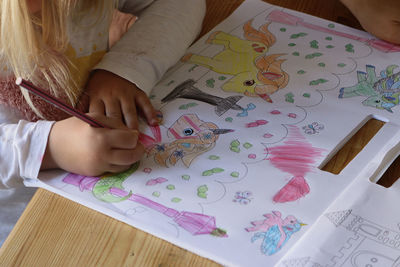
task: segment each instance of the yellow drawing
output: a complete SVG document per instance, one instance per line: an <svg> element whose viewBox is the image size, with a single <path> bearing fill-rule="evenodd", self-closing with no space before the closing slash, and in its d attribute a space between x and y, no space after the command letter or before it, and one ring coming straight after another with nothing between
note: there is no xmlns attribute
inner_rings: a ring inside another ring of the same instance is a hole
<svg viewBox="0 0 400 267"><path fill-rule="evenodd" d="M289 78L288 74L282 70L281 65L286 59L278 59L282 54L277 54L265 55L268 50L276 41L275 37L268 29L269 23L263 25L257 30L251 26L252 20L249 20L243 27L245 39L241 39L236 36L219 31L210 34L207 43L220 45L224 45L224 50L220 52L213 57L208 57L189 53L182 58L182 61L197 64L206 67L215 72L234 76L221 87L225 91L230 91L242 93L248 96L259 96L268 101L271 102L269 95L286 86L288 82Z"/></svg>

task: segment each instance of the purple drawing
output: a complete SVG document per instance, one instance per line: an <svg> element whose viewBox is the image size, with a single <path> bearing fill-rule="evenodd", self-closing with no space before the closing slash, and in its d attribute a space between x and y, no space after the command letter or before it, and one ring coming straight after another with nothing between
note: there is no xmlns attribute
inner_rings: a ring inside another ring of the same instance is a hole
<svg viewBox="0 0 400 267"><path fill-rule="evenodd" d="M233 201L234 202L241 204L247 205L248 204L251 202L252 198L251 199L252 193L249 191L237 191L235 195Z"/></svg>
<svg viewBox="0 0 400 267"><path fill-rule="evenodd" d="M171 218L181 227L193 235L200 235L209 234L220 237L227 237L226 231L216 227L216 222L215 217L203 214L184 211L180 212L174 209L170 208L139 195L127 192L120 188L112 187L107 191L115 197L124 198L129 195L127 199L159 212ZM104 178L83 176L70 173L63 180L63 182L79 187L81 191L88 190L92 191L98 181L109 178L108 176Z"/></svg>
<svg viewBox="0 0 400 267"><path fill-rule="evenodd" d="M318 132L324 129L324 125L317 122L313 122L313 123L307 125L302 127L302 128L306 134L310 135L320 133Z"/></svg>

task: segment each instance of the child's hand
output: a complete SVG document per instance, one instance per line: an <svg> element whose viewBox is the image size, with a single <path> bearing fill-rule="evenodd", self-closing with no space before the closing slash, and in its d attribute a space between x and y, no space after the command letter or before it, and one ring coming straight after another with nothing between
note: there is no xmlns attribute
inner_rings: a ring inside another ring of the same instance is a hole
<svg viewBox="0 0 400 267"><path fill-rule="evenodd" d="M341 0L350 10L359 21L363 28L367 31L381 39L394 43L400 44L400 1L398 0Z"/></svg>
<svg viewBox="0 0 400 267"><path fill-rule="evenodd" d="M138 129L138 112L146 119L149 125L154 125L158 124L157 113L153 107L147 95L134 84L110 72L103 70L96 70L90 78L86 88L88 91L90 99L89 106L89 112L104 114L109 117L119 118L122 121L131 129Z"/></svg>
<svg viewBox="0 0 400 267"><path fill-rule="evenodd" d="M138 141L138 131L127 128L120 120L113 118L109 118L102 116L95 116L89 113L89 115L113 129L99 128L95 128L84 122L74 117L61 121L55 123L52 128L49 137L46 153L43 160L41 169L60 168L70 172L88 176L97 176L107 172L120 172L126 170L134 163L141 159L144 153L144 147Z"/></svg>

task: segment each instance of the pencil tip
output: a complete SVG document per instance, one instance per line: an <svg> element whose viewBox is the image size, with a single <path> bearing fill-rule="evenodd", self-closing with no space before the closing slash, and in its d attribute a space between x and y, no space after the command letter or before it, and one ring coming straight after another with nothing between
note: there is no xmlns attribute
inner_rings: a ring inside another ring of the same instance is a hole
<svg viewBox="0 0 400 267"><path fill-rule="evenodd" d="M22 78L21 77L17 77L15 82L17 85L21 85L22 81Z"/></svg>

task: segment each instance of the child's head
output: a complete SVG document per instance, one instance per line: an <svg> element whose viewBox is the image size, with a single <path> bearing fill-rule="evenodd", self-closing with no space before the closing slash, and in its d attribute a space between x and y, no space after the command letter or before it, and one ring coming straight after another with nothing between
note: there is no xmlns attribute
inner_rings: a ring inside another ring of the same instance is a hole
<svg viewBox="0 0 400 267"><path fill-rule="evenodd" d="M70 70L74 67L63 54L67 49L69 41L67 23L72 16L74 21L79 21L79 17L87 16L87 14L94 15L104 14L105 10L110 10L110 15L112 10L113 0L6 0L0 0L0 52L2 56L2 66L6 65L9 70L16 76L20 76L42 87L47 88L56 96L61 92L67 95L72 104L76 103L81 90L73 79L71 79ZM30 105L37 113L26 92L23 92L25 98Z"/></svg>

